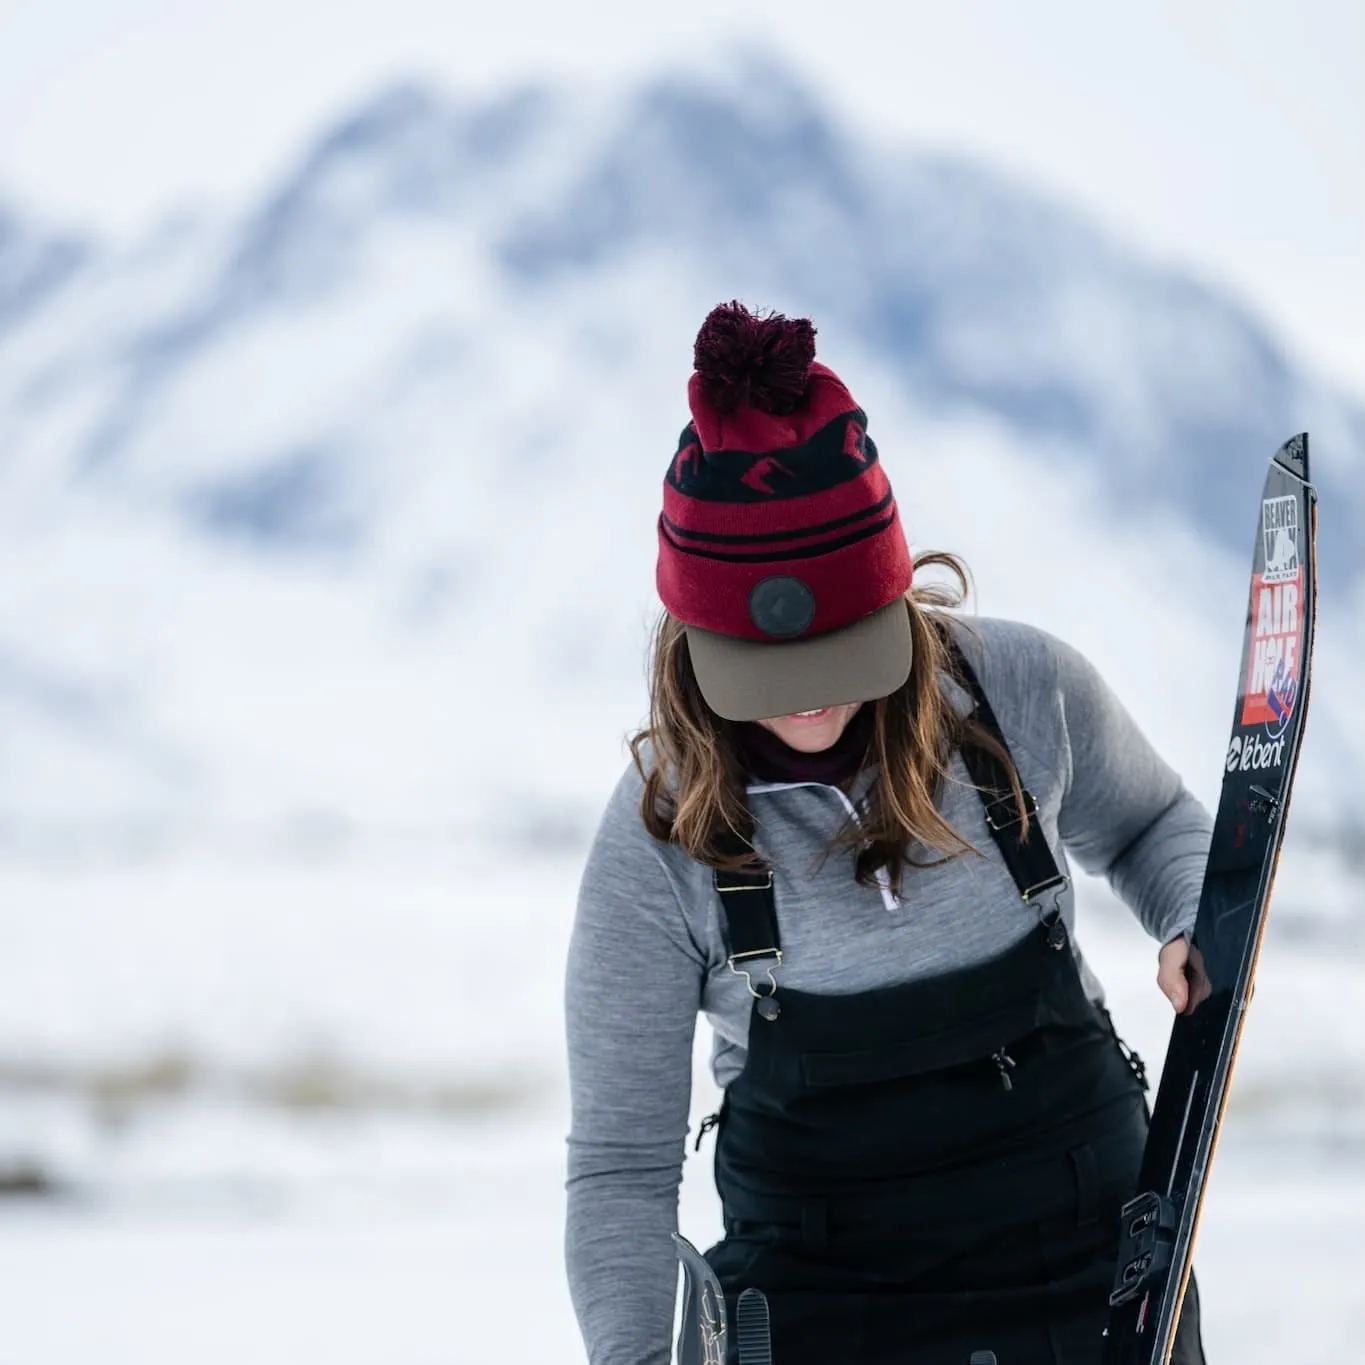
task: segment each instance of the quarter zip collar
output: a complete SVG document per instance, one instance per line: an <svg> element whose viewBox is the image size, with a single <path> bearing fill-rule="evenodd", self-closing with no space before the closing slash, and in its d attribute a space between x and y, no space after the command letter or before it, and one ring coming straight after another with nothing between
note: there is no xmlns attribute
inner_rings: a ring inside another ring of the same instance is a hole
<svg viewBox="0 0 1365 1365"><path fill-rule="evenodd" d="M844 792L841 787L815 781L777 782L750 782L746 789L748 796L766 795L807 788L832 792L844 806L847 812L861 830L862 824L855 799L860 800L866 793L873 779L875 770L868 768L860 771L853 787L854 797ZM899 911L901 903L891 886L888 870L880 866L875 873L885 909L889 912Z"/></svg>

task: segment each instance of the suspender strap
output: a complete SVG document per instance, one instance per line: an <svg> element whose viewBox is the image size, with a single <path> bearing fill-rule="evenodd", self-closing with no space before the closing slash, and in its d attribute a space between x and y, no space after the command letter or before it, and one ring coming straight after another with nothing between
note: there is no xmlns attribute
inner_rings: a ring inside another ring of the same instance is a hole
<svg viewBox="0 0 1365 1365"><path fill-rule="evenodd" d="M765 958L780 963L781 955L771 868L766 867L751 871L713 869L713 884L720 897L728 931L730 949L729 964L733 969L744 971L747 964L757 964ZM748 854L750 847L727 833L721 844L727 853Z"/></svg>
<svg viewBox="0 0 1365 1365"><path fill-rule="evenodd" d="M962 745L962 758L983 802L987 826L1024 901L1029 902L1048 890L1064 888L1070 880L1060 872L1051 850L1036 824L1037 805L1031 793L1024 789L1024 809L1031 823L1027 831L1005 767L995 755L971 743ZM975 701L974 719L1009 754L1009 749L987 696L956 641L949 637L948 646L962 680Z"/></svg>
<svg viewBox="0 0 1365 1365"><path fill-rule="evenodd" d="M1065 888L1070 879L1061 873L1051 850L1036 823L1037 806L1033 795L1024 789L1024 809L1032 823L1028 833L1023 831L1023 820L1004 766L994 754L972 744L961 746L964 763L985 807L986 824L1024 901L1030 902L1046 891ZM777 990L770 971L782 958L771 867L750 870L713 869L713 883L722 903L730 949L728 966L748 979L750 991L760 998ZM976 722L1009 753L1008 746L986 694L955 640L949 637L948 646L962 681L974 699ZM750 855L749 844L727 831L720 844L727 854ZM751 972L766 965L771 991L755 990Z"/></svg>

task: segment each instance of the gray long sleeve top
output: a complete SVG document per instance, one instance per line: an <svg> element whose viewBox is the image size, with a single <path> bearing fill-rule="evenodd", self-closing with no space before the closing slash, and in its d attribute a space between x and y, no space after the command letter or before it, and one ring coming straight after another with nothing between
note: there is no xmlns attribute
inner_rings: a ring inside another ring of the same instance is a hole
<svg viewBox="0 0 1365 1365"><path fill-rule="evenodd" d="M647 834L638 815L642 781L629 766L607 804L583 872L567 965L565 1006L572 1113L568 1149L566 1260L570 1291L591 1365L668 1365L677 1275L672 1241L690 1105L692 1046L699 1012L713 1028L712 1071L719 1086L727 1085L744 1067L751 1000L742 978L728 970L720 909L707 867ZM990 700L1062 872L1070 859L1089 873L1104 876L1155 941L1163 943L1192 928L1211 834L1212 820L1150 744L1092 664L1063 641L1027 625L980 617L961 622L959 638ZM851 994L974 964L1008 949L1035 926L1037 911L1022 902L989 836L980 801L958 756L939 803L943 815L985 855L905 872L903 898L854 883L852 849L818 861L827 839L849 815L850 799L836 787L813 784L755 784L748 789L758 848L773 864L781 945L780 984L801 991ZM1076 949L1086 989L1099 1001L1102 989ZM1061 906L1075 942L1073 896L1068 889ZM855 804L872 780L864 771L850 794ZM955 705L969 710L966 694L945 681Z"/></svg>

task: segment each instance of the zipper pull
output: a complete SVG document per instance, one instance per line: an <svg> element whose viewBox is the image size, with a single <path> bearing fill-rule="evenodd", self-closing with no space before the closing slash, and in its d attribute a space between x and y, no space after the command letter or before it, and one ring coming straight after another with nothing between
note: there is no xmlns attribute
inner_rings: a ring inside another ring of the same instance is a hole
<svg viewBox="0 0 1365 1365"><path fill-rule="evenodd" d="M719 1115L714 1113L703 1118L694 1144L694 1151L699 1153L703 1141L707 1134L717 1127L719 1122Z"/></svg>
<svg viewBox="0 0 1365 1365"><path fill-rule="evenodd" d="M1014 1084L1008 1072L1016 1068L1017 1064L1003 1047L995 1053L991 1057L999 1073L1002 1085L1006 1092L1012 1091Z"/></svg>
<svg viewBox="0 0 1365 1365"><path fill-rule="evenodd" d="M1132 1049L1120 1038L1115 1035L1119 1048L1135 1078L1144 1092L1150 1089L1145 1063L1138 1053Z"/></svg>

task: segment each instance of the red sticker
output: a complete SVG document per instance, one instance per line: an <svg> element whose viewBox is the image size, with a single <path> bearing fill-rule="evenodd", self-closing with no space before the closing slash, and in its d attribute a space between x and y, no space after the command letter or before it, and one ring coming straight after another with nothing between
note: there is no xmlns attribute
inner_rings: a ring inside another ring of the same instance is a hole
<svg viewBox="0 0 1365 1365"><path fill-rule="evenodd" d="M1274 737L1283 732L1291 718L1298 691L1299 650L1303 577L1300 569L1287 581L1267 582L1264 574L1253 575L1251 607L1253 614L1252 638L1241 721L1243 726L1263 722Z"/></svg>
<svg viewBox="0 0 1365 1365"><path fill-rule="evenodd" d="M1262 722L1272 740L1283 734L1291 721L1299 687L1299 647L1303 593L1303 572L1299 541L1299 499L1290 494L1262 500L1263 570L1253 575L1251 596L1252 636L1241 722L1245 726Z"/></svg>

